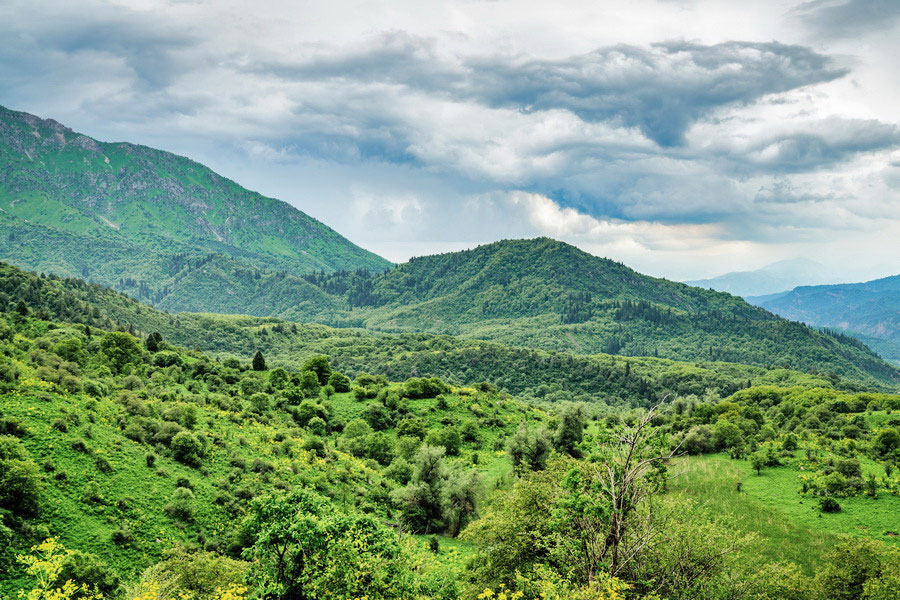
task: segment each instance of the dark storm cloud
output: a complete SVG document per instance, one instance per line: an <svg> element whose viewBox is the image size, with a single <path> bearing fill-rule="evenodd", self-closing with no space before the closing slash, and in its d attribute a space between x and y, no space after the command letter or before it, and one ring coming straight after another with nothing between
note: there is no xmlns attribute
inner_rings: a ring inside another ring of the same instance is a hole
<svg viewBox="0 0 900 600"><path fill-rule="evenodd" d="M814 0L802 4L793 11L793 15L813 32L820 36L832 38L850 37L891 28L900 18L900 3L896 0Z"/></svg>
<svg viewBox="0 0 900 600"><path fill-rule="evenodd" d="M570 111L587 122L609 122L639 129L645 136L666 147L683 145L685 132L696 121L722 107L751 103L765 96L839 78L847 73L832 58L801 46L772 43L727 42L715 46L673 42L644 47L617 45L560 60L545 60L492 56L449 62L440 58L430 41L395 33L381 39L381 43L343 56L312 57L299 63L258 66L279 76L303 80L334 79L405 85L414 90L497 107L518 109L526 112L557 109Z"/></svg>

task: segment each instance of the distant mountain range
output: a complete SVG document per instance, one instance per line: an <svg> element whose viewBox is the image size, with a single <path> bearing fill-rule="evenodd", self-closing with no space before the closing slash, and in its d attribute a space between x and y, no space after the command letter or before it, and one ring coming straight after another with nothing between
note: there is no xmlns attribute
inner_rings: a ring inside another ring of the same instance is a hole
<svg viewBox="0 0 900 600"><path fill-rule="evenodd" d="M801 285L813 285L833 283L839 279L837 274L818 262L801 258L780 261L752 271L731 272L714 278L686 281L688 285L712 289L744 297L766 295L780 293Z"/></svg>
<svg viewBox="0 0 900 600"><path fill-rule="evenodd" d="M765 297L747 298L750 302L784 317L817 326L838 329L862 340L886 358L900 364L900 274L863 283L796 287L791 291Z"/></svg>
<svg viewBox="0 0 900 600"><path fill-rule="evenodd" d="M501 241L466 251L417 258L395 268L387 261L352 244L331 229L285 203L249 191L190 160L169 153L125 143L105 144L71 131L54 121L4 109L0 111L0 240L0 258L23 267L103 284L170 311L246 314L395 333L449 334L472 340L489 340L519 347L582 354L608 353L689 361L720 361L836 374L860 381L897 384L900 373L854 339L822 333L775 316L732 295L647 276L616 262L591 255L567 244L546 238Z"/></svg>
<svg viewBox="0 0 900 600"><path fill-rule="evenodd" d="M105 143L77 133L55 121L0 107L0 240L0 258L34 269L90 279L175 310L200 310L211 307L232 310L240 307L228 297L256 298L261 283L255 271L262 269L295 276L316 270L367 269L379 272L392 266L388 261L351 243L330 228L284 202L252 192L187 158L131 143ZM282 277L277 284L279 292L302 299L318 291L299 278ZM199 278L206 280L201 290L195 289Z"/></svg>

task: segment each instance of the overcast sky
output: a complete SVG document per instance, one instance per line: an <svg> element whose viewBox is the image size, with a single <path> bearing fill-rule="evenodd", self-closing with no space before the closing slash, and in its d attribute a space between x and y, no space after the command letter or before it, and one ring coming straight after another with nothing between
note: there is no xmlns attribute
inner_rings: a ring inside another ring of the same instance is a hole
<svg viewBox="0 0 900 600"><path fill-rule="evenodd" d="M685 280L756 267L778 260L805 256L837 268L853 280L900 272L900 0L646 0L565 2L493 0L351 2L138 0L61 2L0 0L0 104L51 118L101 140L140 142L191 157L250 188L292 203L358 243L394 261L510 237L552 236L655 275Z"/></svg>

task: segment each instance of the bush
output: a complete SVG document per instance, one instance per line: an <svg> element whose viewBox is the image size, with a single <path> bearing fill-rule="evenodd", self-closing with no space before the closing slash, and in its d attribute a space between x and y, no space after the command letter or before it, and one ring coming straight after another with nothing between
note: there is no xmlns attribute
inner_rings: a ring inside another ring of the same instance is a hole
<svg viewBox="0 0 900 600"><path fill-rule="evenodd" d="M362 413L362 417L375 431L379 431L387 429L392 426L393 422L390 413L384 405L379 402L375 402L366 406Z"/></svg>
<svg viewBox="0 0 900 600"><path fill-rule="evenodd" d="M11 436L0 436L0 509L10 510L14 515L31 516L37 513L39 501L43 485L38 467L33 461L21 441Z"/></svg>
<svg viewBox="0 0 900 600"><path fill-rule="evenodd" d="M430 378L410 378L404 383L403 390L403 395L408 398L419 399L430 398L434 398L449 391L448 386L440 379L436 377Z"/></svg>
<svg viewBox="0 0 900 600"><path fill-rule="evenodd" d="M431 430L426 437L426 445L443 447L447 456L455 456L459 454L461 443L461 436L458 430L454 427L445 427L441 429Z"/></svg>
<svg viewBox="0 0 900 600"><path fill-rule="evenodd" d="M194 494L192 490L182 487L177 487L174 493L171 502L164 507L165 513L169 516L176 519L184 521L189 521L193 519L194 511Z"/></svg>
<svg viewBox="0 0 900 600"><path fill-rule="evenodd" d="M350 391L351 387L350 379L344 374L337 372L332 372L327 382L337 393L345 393Z"/></svg>
<svg viewBox="0 0 900 600"><path fill-rule="evenodd" d="M189 466L198 467L202 464L202 460L204 453L204 449L202 444L194 434L185 431L181 431L172 438L170 446L175 459Z"/></svg>
<svg viewBox="0 0 900 600"><path fill-rule="evenodd" d="M325 443L319 436L311 436L305 440L302 446L302 449L312 453L319 457L324 457L326 453Z"/></svg>
<svg viewBox="0 0 900 600"><path fill-rule="evenodd" d="M98 557L93 554L75 550L68 552L61 561L59 574L53 584L60 588L66 581L70 580L77 585L85 585L91 590L107 596L111 596L119 586L118 576Z"/></svg>
<svg viewBox="0 0 900 600"><path fill-rule="evenodd" d="M112 532L111 537L112 542L117 545L122 546L130 544L134 538L133 532L127 526L123 525Z"/></svg>
<svg viewBox="0 0 900 600"><path fill-rule="evenodd" d="M833 498L829 497L825 497L820 500L819 507L822 512L827 513L836 513L841 511L841 507L839 503Z"/></svg>

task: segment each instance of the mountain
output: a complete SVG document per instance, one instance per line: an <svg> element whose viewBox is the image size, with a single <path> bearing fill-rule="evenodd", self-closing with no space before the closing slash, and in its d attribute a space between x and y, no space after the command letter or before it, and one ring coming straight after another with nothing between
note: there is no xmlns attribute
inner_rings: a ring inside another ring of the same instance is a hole
<svg viewBox="0 0 900 600"><path fill-rule="evenodd" d="M714 278L686 281L687 285L713 289L744 297L774 294L788 290L800 285L814 285L834 282L837 276L822 264L806 259L798 258L774 263L753 271L731 272Z"/></svg>
<svg viewBox="0 0 900 600"><path fill-rule="evenodd" d="M900 274L863 283L798 287L789 292L767 299L759 299L756 303L760 306L784 317L817 326L839 329L864 341L888 359L900 363Z"/></svg>
<svg viewBox="0 0 900 600"><path fill-rule="evenodd" d="M29 268L70 276L79 276L135 294L170 308L204 310L213 302L229 309L240 308L221 301L223 296L258 295L258 284L247 287L247 272L258 282L260 269L297 276L308 272L365 269L382 272L391 263L349 242L335 231L284 202L252 192L187 158L135 144L101 142L73 131L55 121L0 107L0 237L3 241L0 258ZM198 277L189 272L212 263L217 267L207 294L185 299ZM302 297L317 292L300 279L289 281L292 292Z"/></svg>
<svg viewBox="0 0 900 600"><path fill-rule="evenodd" d="M855 378L864 372L887 381L895 381L899 373L854 339L835 337L773 315L734 296L643 275L619 263L588 254L570 245L546 238L526 240L504 240L466 251L417 258L379 275L337 273L306 278L334 296L343 296L347 309L333 317L344 323L387 332L422 332L496 341L508 345L581 354L603 353L658 357L686 361L707 360L828 371ZM303 319L330 322L320 315L303 315Z"/></svg>
<svg viewBox="0 0 900 600"><path fill-rule="evenodd" d="M509 346L500 343L449 336L418 333L395 334L290 322L268 317L184 313L172 314L154 309L122 293L77 279L39 276L0 262L0 312L26 312L41 318L88 325L93 328L129 330L142 337L157 331L168 342L209 352L221 359L240 359L243 363L259 349L271 365L299 369L311 356L326 354L336 368L354 376L364 373L383 375L393 380L437 376L456 384L474 385L486 381L523 397L555 402L568 399L618 406L650 406L663 401L672 394L702 396L711 391L726 396L749 385L833 387L850 390L897 387L858 371L856 381L842 379L832 374L808 374L791 370L712 361L680 362L649 357L627 357L598 354L590 356Z"/></svg>

